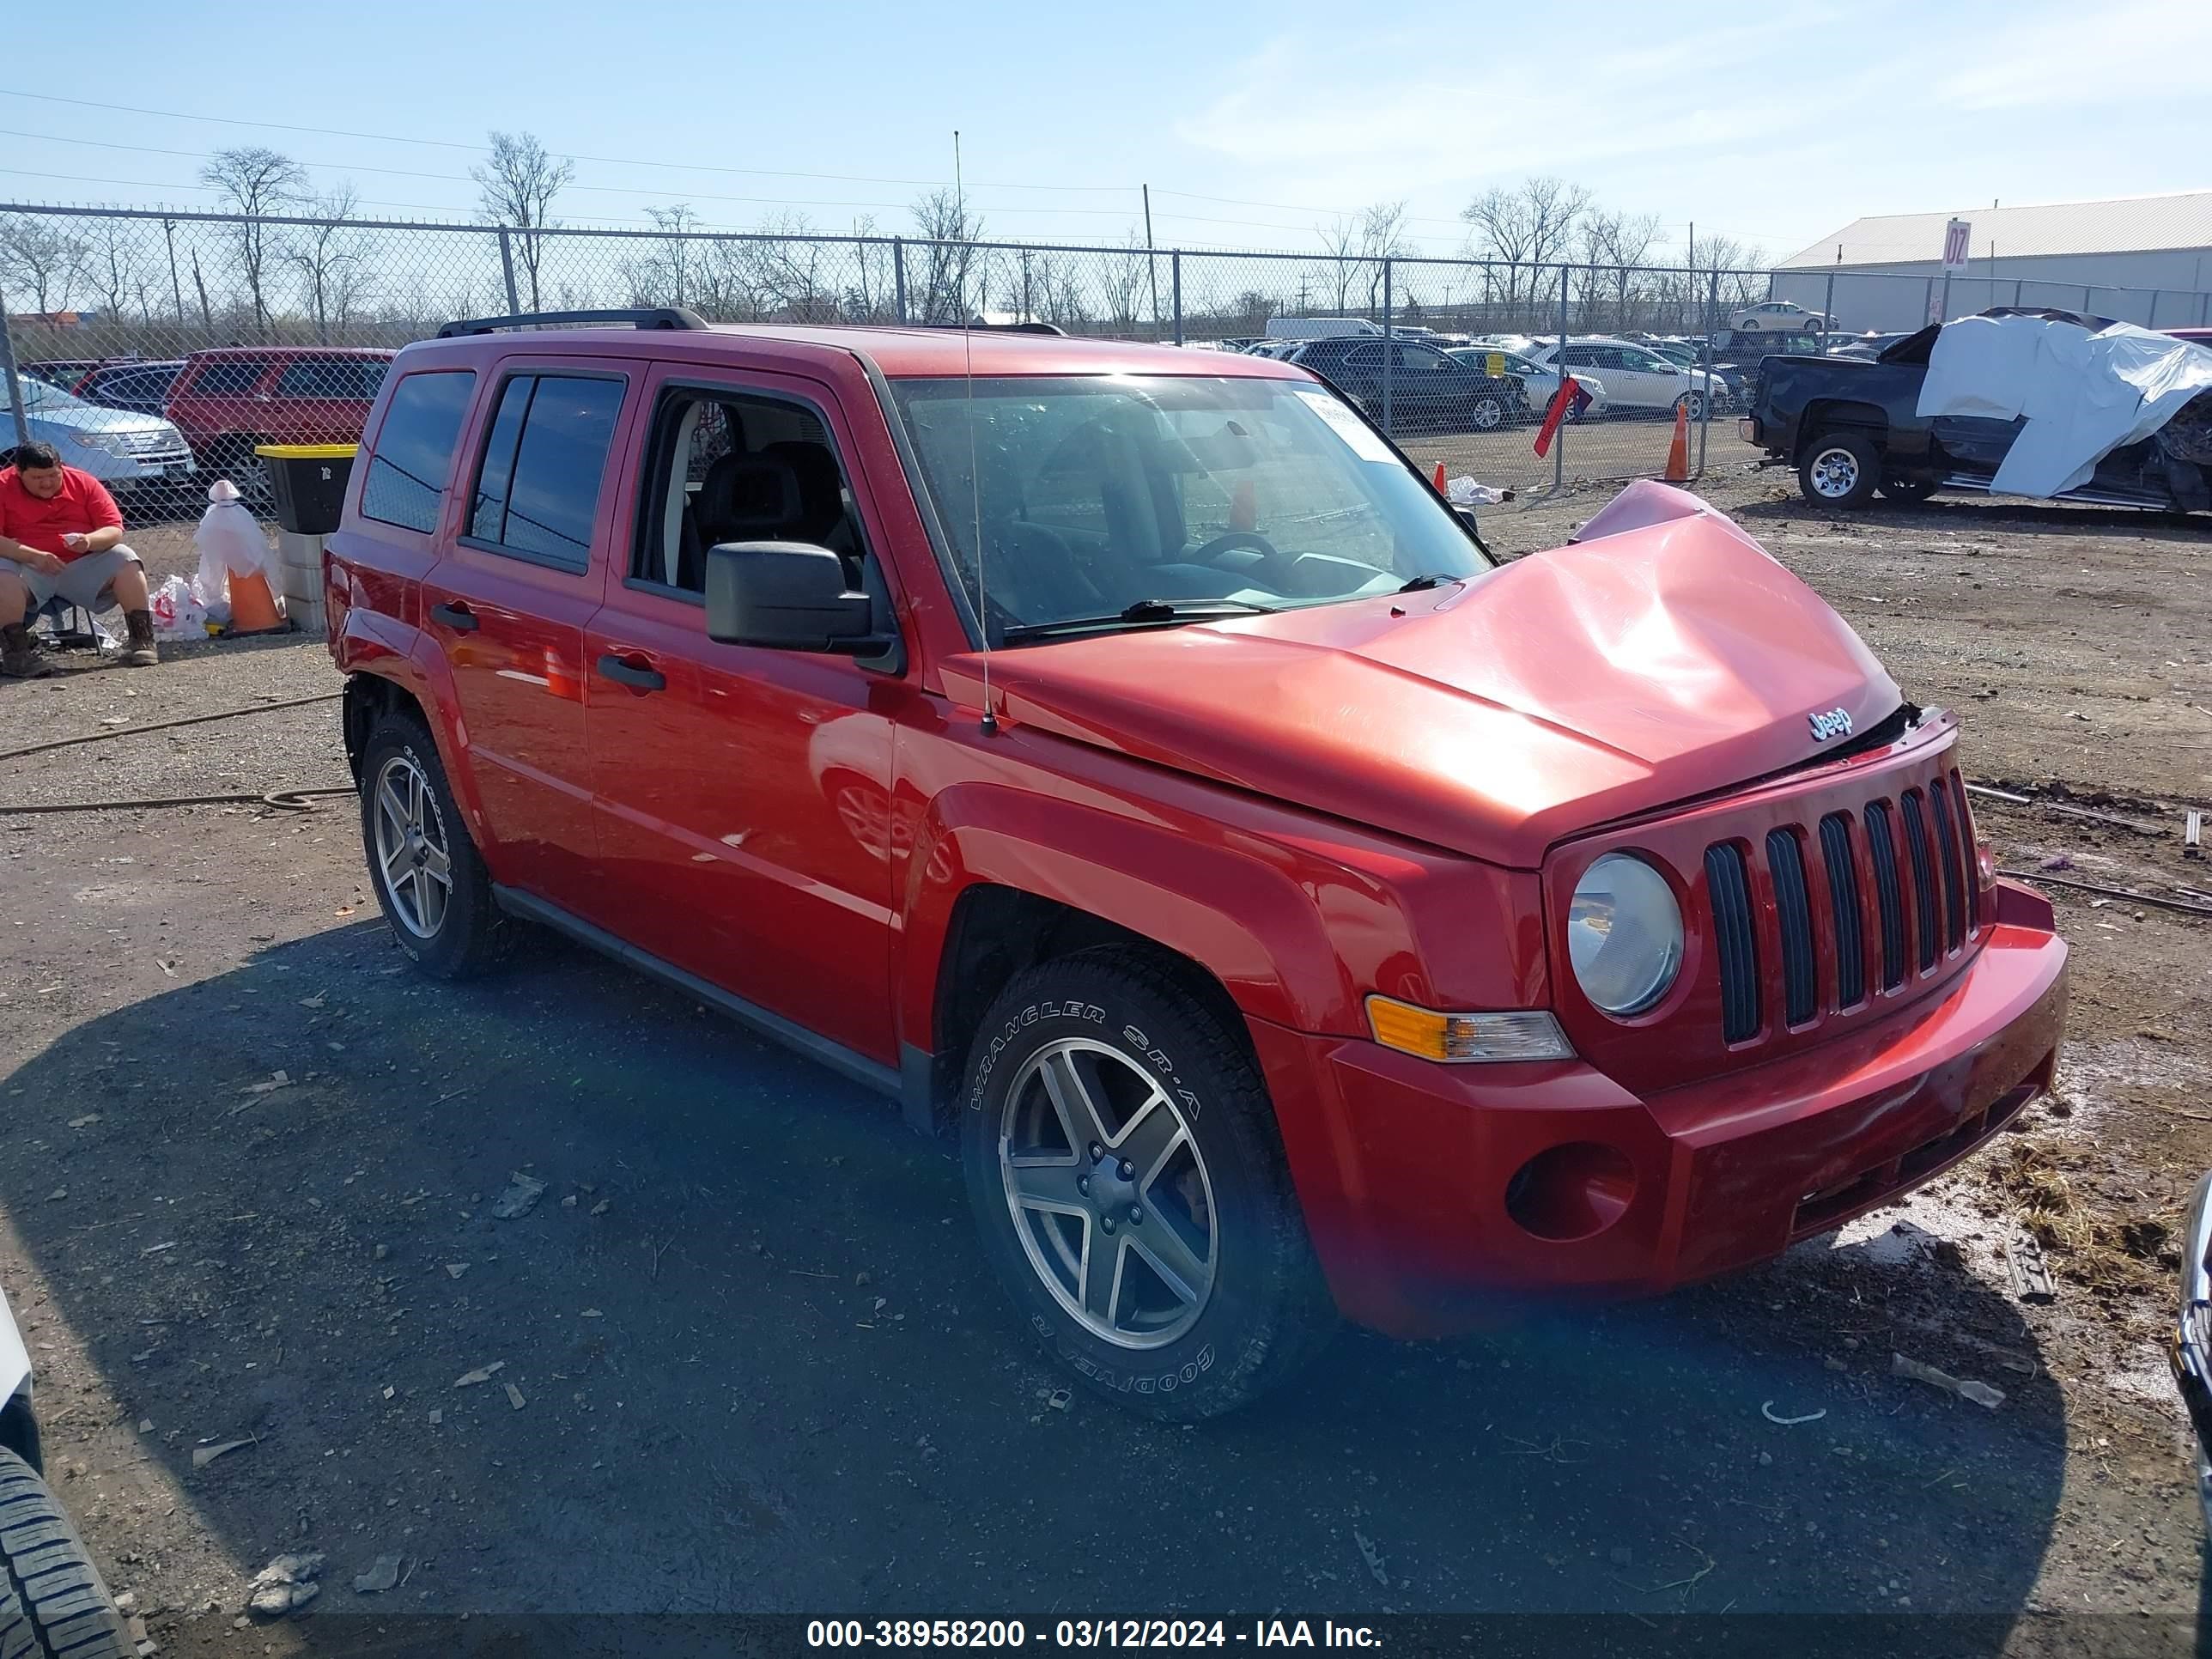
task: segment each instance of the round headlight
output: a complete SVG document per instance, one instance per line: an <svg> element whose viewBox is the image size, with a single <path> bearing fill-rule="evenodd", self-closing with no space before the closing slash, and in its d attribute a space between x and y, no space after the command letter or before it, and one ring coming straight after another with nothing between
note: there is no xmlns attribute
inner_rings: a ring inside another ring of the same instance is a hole
<svg viewBox="0 0 2212 1659"><path fill-rule="evenodd" d="M1601 1011L1617 1016L1632 1015L1650 1006L1667 993L1677 976L1682 961L1684 934L1679 909L1667 880L1647 862L1628 854L1613 854L1599 859L1583 876L1574 890L1568 922L1569 954L1573 972L1585 996Z"/></svg>

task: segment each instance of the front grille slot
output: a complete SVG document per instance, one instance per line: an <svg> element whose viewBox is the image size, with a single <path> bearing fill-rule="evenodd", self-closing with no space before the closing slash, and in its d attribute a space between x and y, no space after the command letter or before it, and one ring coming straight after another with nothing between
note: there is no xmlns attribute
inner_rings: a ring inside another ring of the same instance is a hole
<svg viewBox="0 0 2212 1659"><path fill-rule="evenodd" d="M1934 866L1920 792L1909 790L1902 799L1906 843L1912 872L1914 910L1918 967L1924 972L1933 967L1937 955L1937 922Z"/></svg>
<svg viewBox="0 0 2212 1659"><path fill-rule="evenodd" d="M1710 846L1703 858L1712 915L1723 1004L1724 1040L1731 1043L1747 1041L1759 1028L1759 980L1749 886L1743 854L1734 842L1722 842Z"/></svg>
<svg viewBox="0 0 2212 1659"><path fill-rule="evenodd" d="M1935 823L1941 864L1941 879L1946 927L1946 950L1957 951L1963 944L1966 930L1967 910L1960 862L1960 839L1954 829L1948 786L1940 777L1930 784L1929 797Z"/></svg>
<svg viewBox="0 0 2212 1659"><path fill-rule="evenodd" d="M1845 813L1832 813L1820 821L1820 834L1824 866L1830 892L1837 975L1836 1006L1845 1009L1858 1003L1864 996L1864 953L1862 902L1851 849L1850 819Z"/></svg>
<svg viewBox="0 0 2212 1659"><path fill-rule="evenodd" d="M1905 962L1905 926L1901 890L1895 854L1891 809L1887 801L1876 801L1865 807L1864 821L1875 886L1881 945L1881 988L1893 990L1903 979Z"/></svg>
<svg viewBox="0 0 2212 1659"><path fill-rule="evenodd" d="M1786 1021L1793 1026L1812 1019L1817 1000L1817 982L1809 902L1801 850L1796 835L1788 829L1771 830L1765 841L1768 866L1774 889L1784 983Z"/></svg>

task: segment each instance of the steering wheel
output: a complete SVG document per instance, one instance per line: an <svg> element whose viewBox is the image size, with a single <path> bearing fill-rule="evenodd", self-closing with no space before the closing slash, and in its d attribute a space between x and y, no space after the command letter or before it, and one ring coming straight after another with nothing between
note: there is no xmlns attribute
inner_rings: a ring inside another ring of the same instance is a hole
<svg viewBox="0 0 2212 1659"><path fill-rule="evenodd" d="M1263 556L1261 570L1271 581L1287 568L1291 561L1265 537L1254 531L1231 530L1211 538L1192 551L1189 556L1192 562L1210 564L1221 554L1240 547L1255 550Z"/></svg>

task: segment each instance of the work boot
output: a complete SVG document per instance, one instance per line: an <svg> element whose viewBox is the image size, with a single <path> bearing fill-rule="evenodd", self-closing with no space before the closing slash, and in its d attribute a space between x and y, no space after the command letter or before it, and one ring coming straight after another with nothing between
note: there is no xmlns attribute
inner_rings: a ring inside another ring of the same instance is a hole
<svg viewBox="0 0 2212 1659"><path fill-rule="evenodd" d="M0 627L0 674L20 678L44 678L54 672L54 665L33 641L27 627L21 623Z"/></svg>
<svg viewBox="0 0 2212 1659"><path fill-rule="evenodd" d="M128 637L127 647L119 659L123 665L133 667L155 665L159 660L150 613L144 609L125 612Z"/></svg>

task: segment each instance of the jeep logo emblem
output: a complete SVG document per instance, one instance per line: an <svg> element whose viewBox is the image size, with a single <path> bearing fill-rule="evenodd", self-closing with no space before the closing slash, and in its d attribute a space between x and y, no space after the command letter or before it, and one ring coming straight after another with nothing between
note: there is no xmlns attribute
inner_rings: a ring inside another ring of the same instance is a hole
<svg viewBox="0 0 2212 1659"><path fill-rule="evenodd" d="M1812 736L1816 742L1824 742L1839 735L1849 735L1854 727L1851 716L1844 708L1838 707L1832 710L1810 714L1808 717Z"/></svg>

